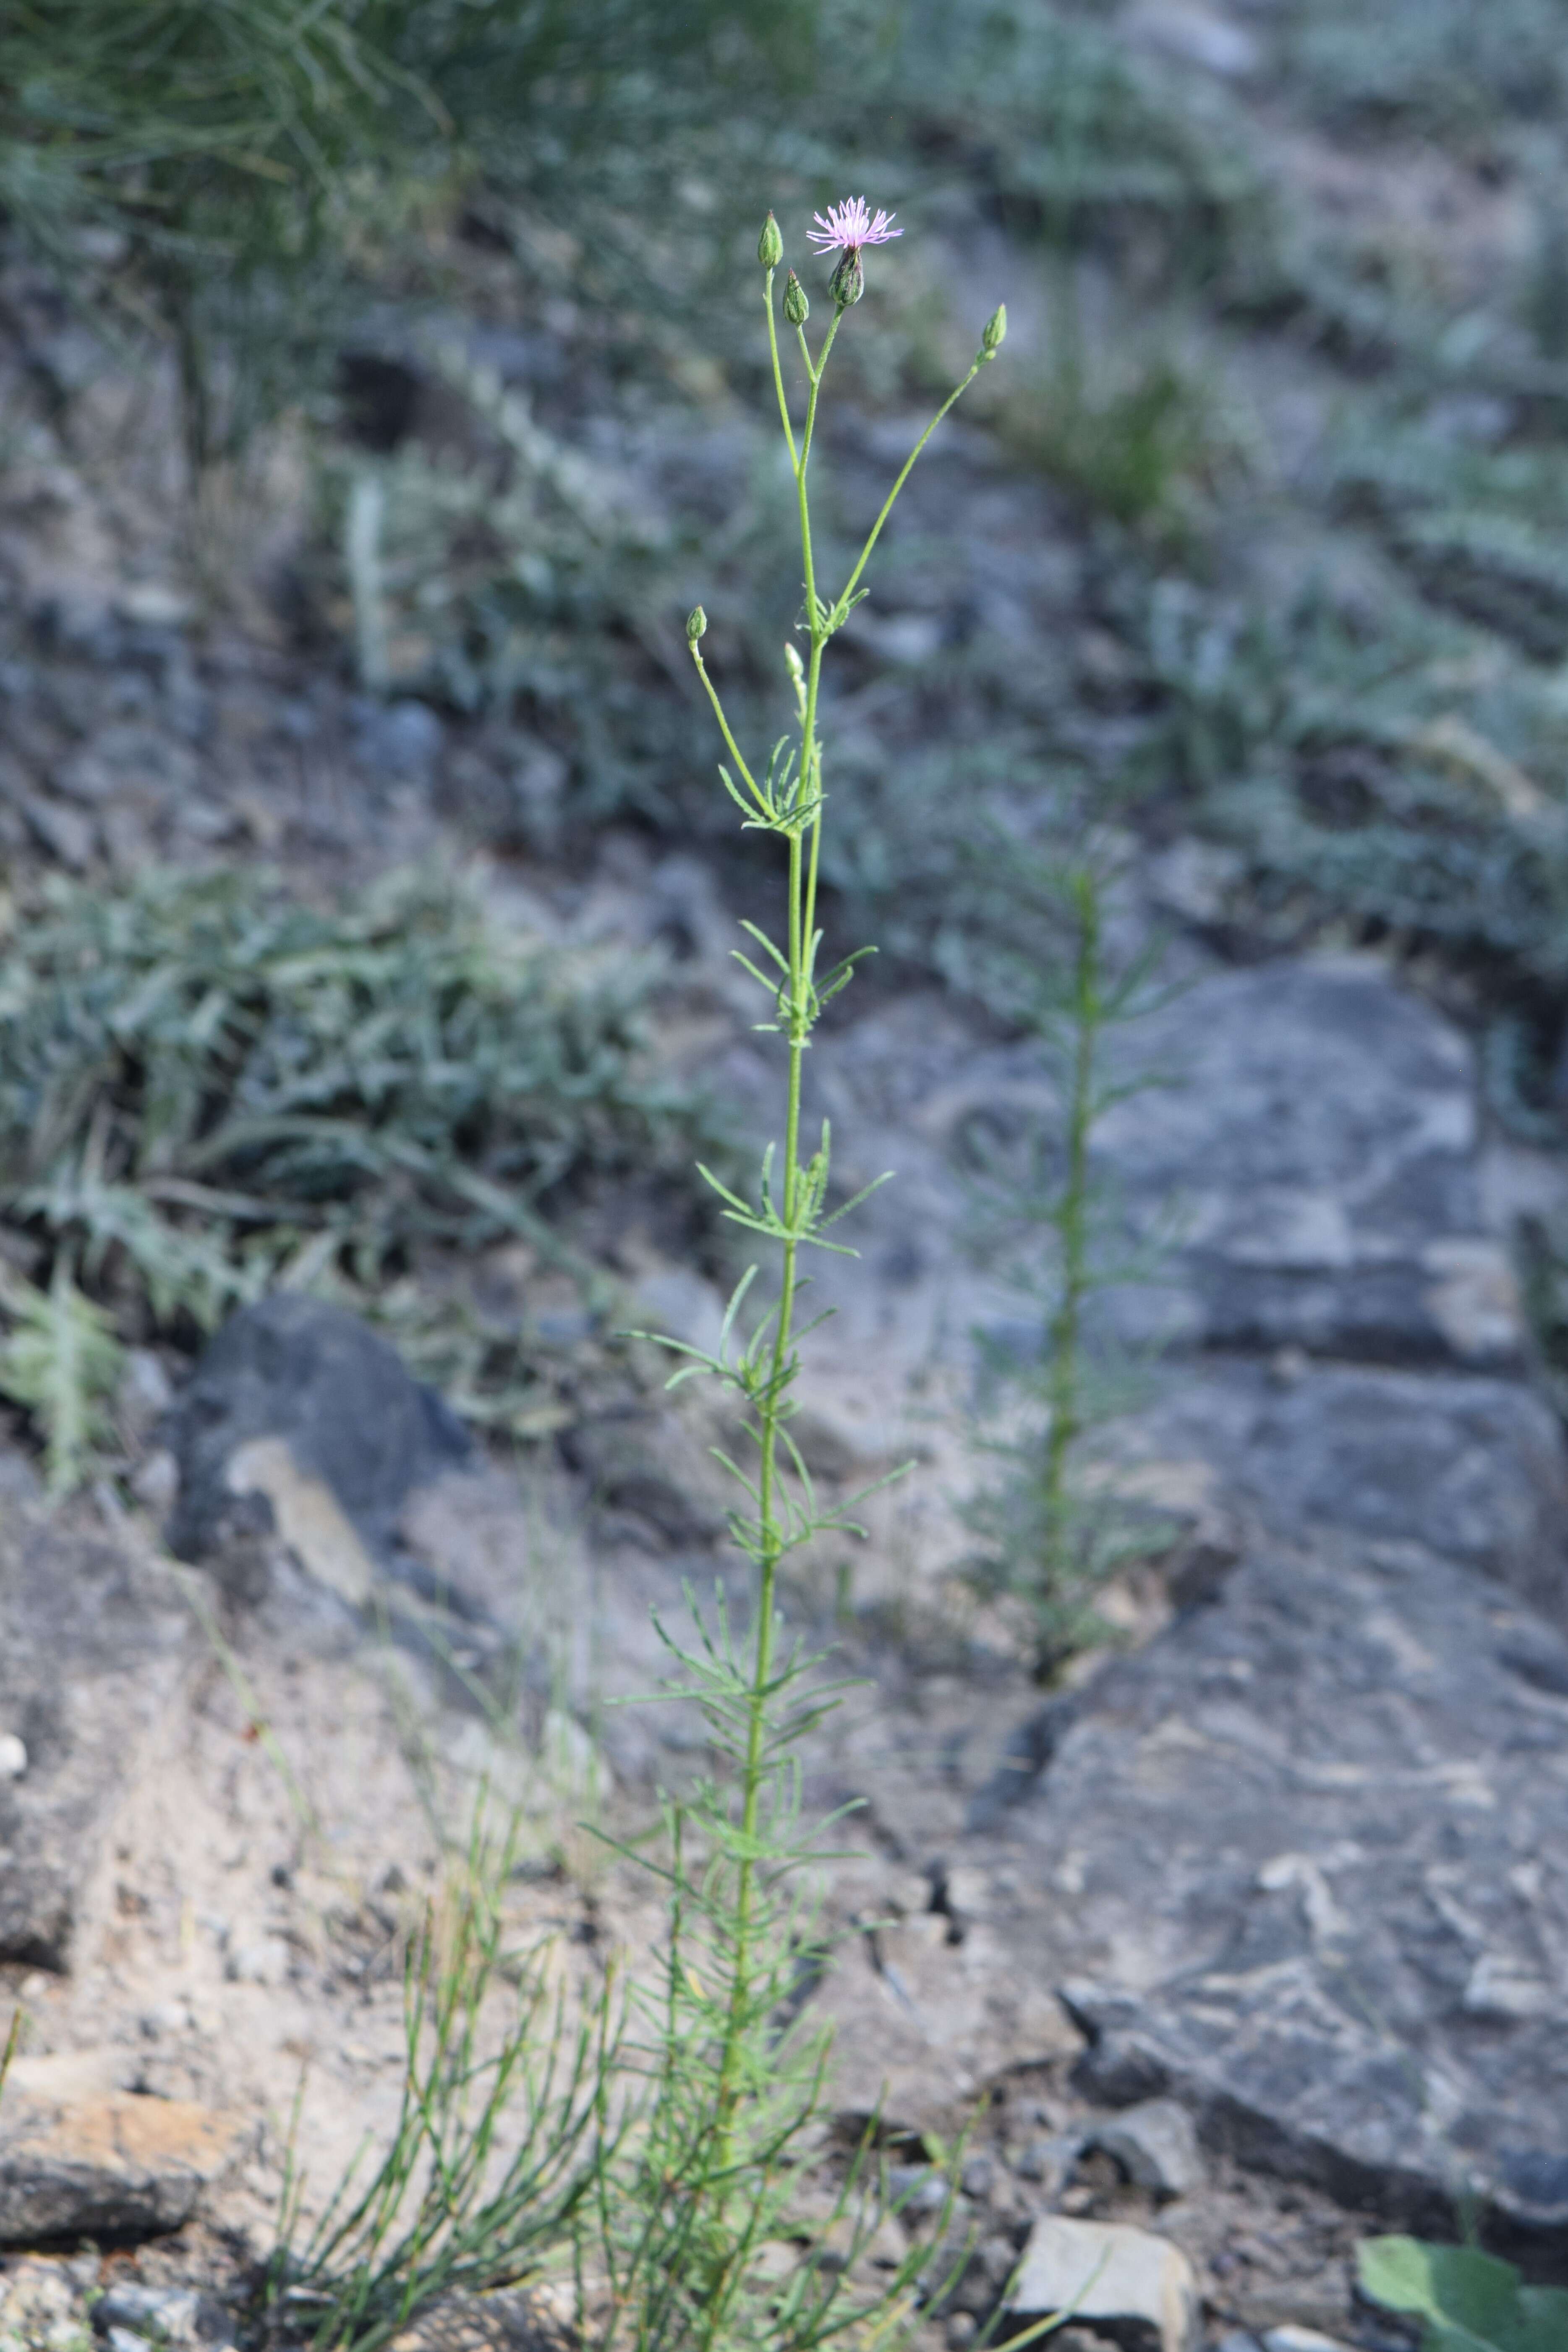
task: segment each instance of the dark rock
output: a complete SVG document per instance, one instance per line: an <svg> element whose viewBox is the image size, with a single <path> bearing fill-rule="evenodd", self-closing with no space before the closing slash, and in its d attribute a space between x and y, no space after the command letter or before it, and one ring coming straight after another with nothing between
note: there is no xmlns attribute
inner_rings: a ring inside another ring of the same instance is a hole
<svg viewBox="0 0 1568 2352"><path fill-rule="evenodd" d="M1085 1695L1012 1825L1038 1857L1042 1896L1058 1906L1051 1942L1080 1976L1064 1989L1074 2020L1095 2037L1086 2067L1096 2095L1117 2101L1163 2089L1193 2108L1209 2143L1426 2226L1470 2192L1524 2224L1568 2232L1568 1993L1556 1956L1568 1947L1568 1887L1552 1858L1568 1850L1568 1700L1557 1687L1568 1644L1506 1593L1412 1544L1359 1553L1328 1546L1262 1548L1234 1573L1223 1602L1181 1619L1138 1656L1110 1666Z"/></svg>
<svg viewBox="0 0 1568 2352"><path fill-rule="evenodd" d="M166 1572L106 1544L64 1530L8 1497L0 1520L0 1727L24 1745L26 1769L0 1780L0 1959L60 1969L67 1966L80 1905L103 1853L120 1801L133 1780L142 1740L168 1703L183 1669L190 1622Z"/></svg>
<svg viewBox="0 0 1568 2352"><path fill-rule="evenodd" d="M1568 1614L1568 1465L1560 1424L1546 1402L1521 1382L1485 1377L1310 1364L1283 1382L1253 1362L1173 1366L1158 1399L1118 1441L1141 1459L1195 1459L1218 1475L1226 1491L1270 1528L1289 1537L1315 1528L1339 1529L1373 1541L1410 1542L1500 1580L1546 1614Z"/></svg>
<svg viewBox="0 0 1568 2352"><path fill-rule="evenodd" d="M204 2190L237 2159L254 2134L236 2118L190 2102L106 2092L84 2097L73 2095L74 2085L57 2092L44 2079L9 2085L0 2121L0 2246L88 2238L151 2236L176 2230L190 2219Z"/></svg>
<svg viewBox="0 0 1568 2352"><path fill-rule="evenodd" d="M326 1489L368 1552L376 1559L393 1556L397 1516L412 1489L467 1458L469 1441L461 1424L437 1394L412 1379L395 1352L359 1319L342 1309L295 1293L281 1292L233 1316L212 1341L172 1411L165 1434L179 1464L181 1491L166 1536L177 1557L198 1561L219 1555L237 1507L236 1457L240 1448L268 1439L280 1441L303 1482Z"/></svg>
<svg viewBox="0 0 1568 2352"><path fill-rule="evenodd" d="M1163 2197L1179 2197L1202 2187L1206 2172L1191 2116L1177 2101L1158 2098L1131 2106L1119 2116L1093 2126L1086 2136L1085 2145L1112 2156L1132 2183Z"/></svg>
<svg viewBox="0 0 1568 2352"><path fill-rule="evenodd" d="M375 776L426 781L434 767L445 739L445 729L437 714L426 704L405 698L384 705L365 701L356 706L353 739L354 756L362 768Z"/></svg>
<svg viewBox="0 0 1568 2352"><path fill-rule="evenodd" d="M1131 1069L1157 1073L1162 1083L1128 1097L1101 1121L1096 1145L1142 1229L1176 1229L1176 1255L1141 1311L1170 1322L1173 1289L1183 1337L1212 1346L1268 1349L1292 1343L1313 1353L1393 1363L1445 1362L1478 1369L1516 1368L1527 1353L1524 1323L1507 1257L1485 1223L1479 1179L1477 1090L1473 1052L1459 1032L1366 957L1290 961L1210 976L1124 1033L1123 1050Z"/></svg>

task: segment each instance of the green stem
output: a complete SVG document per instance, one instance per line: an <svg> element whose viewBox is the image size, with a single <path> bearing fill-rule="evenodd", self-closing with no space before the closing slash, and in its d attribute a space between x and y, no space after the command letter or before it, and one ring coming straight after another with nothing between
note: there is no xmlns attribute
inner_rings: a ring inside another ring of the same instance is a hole
<svg viewBox="0 0 1568 2352"><path fill-rule="evenodd" d="M773 297L773 269L769 268L765 278L765 305L767 316L770 351L774 387L784 432L793 467L797 463L794 433L789 415L786 394L782 373Z"/></svg>
<svg viewBox="0 0 1568 2352"><path fill-rule="evenodd" d="M1080 1429L1079 1362L1083 1304L1089 1288L1089 1147L1094 1115L1095 1060L1102 1010L1099 995L1100 904L1092 877L1083 875L1075 888L1078 919L1072 1010L1073 1045L1067 1129L1068 1163L1058 1214L1062 1265L1060 1303L1050 1325L1049 1418L1043 1477L1044 1536L1042 1630L1052 1603L1061 1599L1068 1580L1068 1465L1070 1449ZM1049 1666L1043 1640L1040 1666Z"/></svg>
<svg viewBox="0 0 1568 2352"><path fill-rule="evenodd" d="M911 451L885 501L839 600L840 605L853 593L893 506L918 458L937 427L944 419L985 362L984 353L973 362L966 375L943 403Z"/></svg>
<svg viewBox="0 0 1568 2352"><path fill-rule="evenodd" d="M762 798L751 772L739 750L718 696L707 671L699 646L694 644L690 649L700 677L711 704L726 745L735 761L742 778L762 806Z"/></svg>
<svg viewBox="0 0 1568 2352"><path fill-rule="evenodd" d="M768 1688L773 1676L777 1574L785 1544L777 1505L778 1444L789 1358L797 1271L796 1220L800 1199L799 1137L803 1062L811 1020L801 828L789 832L788 902L788 1085L781 1218L785 1229L780 1297L767 1381L760 1402L758 1521L761 1535L756 1626L748 1706L747 1743L741 1776L742 1853L737 1874L736 1918L729 2016L720 2066L717 2104L723 2169L731 2169L738 2073L746 2012L750 2005L756 1874L752 1855L762 1800ZM817 781L815 713L824 638L816 591L805 473L821 376L838 321L836 317L811 379L806 421L798 456L792 433L788 440L796 485L811 648L801 756L801 797L809 804ZM812 819L814 886L820 810ZM771 296L767 304L771 340L773 332Z"/></svg>

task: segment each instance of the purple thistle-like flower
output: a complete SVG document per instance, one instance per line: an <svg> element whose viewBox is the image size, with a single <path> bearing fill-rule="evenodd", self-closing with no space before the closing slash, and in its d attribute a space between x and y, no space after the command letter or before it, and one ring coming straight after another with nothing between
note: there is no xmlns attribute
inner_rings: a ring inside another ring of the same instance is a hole
<svg viewBox="0 0 1568 2352"><path fill-rule="evenodd" d="M818 226L806 231L808 239L824 254L840 250L847 254L858 254L864 246L880 245L904 234L889 225L895 215L879 208L873 218L868 213L864 197L858 197L829 207L826 215L814 214Z"/></svg>

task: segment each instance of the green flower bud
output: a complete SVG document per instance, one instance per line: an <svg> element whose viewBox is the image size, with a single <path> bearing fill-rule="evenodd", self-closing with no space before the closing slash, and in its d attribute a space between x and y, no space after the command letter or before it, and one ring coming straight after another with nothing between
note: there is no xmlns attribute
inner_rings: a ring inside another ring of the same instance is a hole
<svg viewBox="0 0 1568 2352"><path fill-rule="evenodd" d="M988 320L983 331L981 348L981 356L987 360L994 357L1005 340L1007 321L1005 304L1000 304Z"/></svg>
<svg viewBox="0 0 1568 2352"><path fill-rule="evenodd" d="M797 329L805 326L809 317L809 303L805 290L793 268L788 274L783 302L784 317L790 327Z"/></svg>
<svg viewBox="0 0 1568 2352"><path fill-rule="evenodd" d="M758 259L764 269L774 269L783 258L782 236L773 212L769 210L758 243Z"/></svg>
<svg viewBox="0 0 1568 2352"><path fill-rule="evenodd" d="M687 621L686 631L689 645L694 648L706 632L707 617L704 610L700 604L693 608Z"/></svg>
<svg viewBox="0 0 1568 2352"><path fill-rule="evenodd" d="M858 249L851 247L846 249L831 278L829 289L839 310L851 306L861 299L864 289L863 268Z"/></svg>

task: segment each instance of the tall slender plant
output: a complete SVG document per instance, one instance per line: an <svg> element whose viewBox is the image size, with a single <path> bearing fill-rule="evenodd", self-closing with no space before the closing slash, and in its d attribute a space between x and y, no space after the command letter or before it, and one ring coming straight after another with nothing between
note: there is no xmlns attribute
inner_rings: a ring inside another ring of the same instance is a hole
<svg viewBox="0 0 1568 2352"><path fill-rule="evenodd" d="M792 2236L792 2190L820 2105L826 2049L822 2036L786 2024L816 1937L803 1870L822 1850L803 1810L801 1740L835 1701L815 1658L784 1646L777 1598L781 1567L790 1554L827 1530L856 1530L847 1510L823 1507L790 1429L801 1362L804 1253L842 1247L830 1232L867 1194L834 1204L828 1124L813 1149L801 1139L804 1059L825 1006L847 984L865 949L825 966L818 902L826 782L820 726L823 656L865 592L860 583L896 500L933 431L1003 343L1005 310L992 315L970 367L909 454L843 585L826 594L818 578L808 484L824 378L844 318L864 293L864 252L903 233L856 198L818 215L811 242L834 259L831 320L816 357L807 340L808 296L793 268L776 295L783 236L770 213L759 244L773 388L796 494L804 595L800 636L784 650L794 701L794 728L756 764L742 753L701 652L707 617L699 606L687 623L690 653L730 757L719 772L743 824L779 841L786 859L781 936L749 922L740 961L764 995L763 1028L784 1041L784 1140L766 1146L754 1197L748 1199L703 1169L729 1219L773 1254L778 1292L743 1329L760 1268L754 1262L734 1288L716 1353L665 1341L688 1359L671 1380L710 1375L740 1399L745 1458L721 1457L740 1489L731 1534L755 1574L748 1629L737 1633L721 1591L711 1617L693 1607L694 1637L684 1645L663 1634L677 1666L675 1693L701 1709L718 1762L714 1776L668 1812L670 1934L658 1992L646 2002L643 2059L649 2080L646 2128L627 2137L637 2171L601 2204L606 2343L637 2347L809 2347L857 2326L875 2336L897 2322L924 2256L917 2252L870 2301L843 2282L871 2232L879 2203L863 2166L852 2168L838 2201L849 2257L843 2272L805 2253L781 2270L777 2252ZM804 414L793 409L778 331L780 310L804 376Z"/></svg>
<svg viewBox="0 0 1568 2352"><path fill-rule="evenodd" d="M777 1295L751 1309L760 1258L735 1286L714 1353L663 1339L685 1360L671 1378L714 1377L740 1400L745 1460L721 1456L740 1490L731 1532L752 1572L747 1623L736 1624L723 1587L707 1613L690 1594L692 1631L683 1643L658 1628L675 1668L666 1697L695 1704L706 1725L715 1765L695 1790L664 1803L661 1846L626 1849L661 1878L668 1927L658 1964L623 2017L606 1997L594 2015L599 2042L561 2042L530 2072L510 2041L488 2073L473 2064L480 1997L414 1972L409 2006L409 2094L397 2142L358 2201L342 2191L294 2287L327 2307L319 2339L346 2352L405 2324L424 2295L455 2282L537 2281L567 2244L574 2263L576 2338L599 2352L801 2352L847 2337L867 2352L900 2336L922 2292L942 2294L962 2266L917 2242L879 2284L860 2283L873 2238L896 2200L875 2162L871 2131L827 2202L802 2187L819 2157L828 2039L798 2016L822 1947L808 1875L830 1823L806 1818L802 1743L836 1700L817 1658L785 1643L779 1611L779 1572L790 1554L826 1531L853 1529L852 1508L824 1508L790 1430L801 1363L803 1253L842 1247L830 1232L861 1198L833 1202L828 1126L808 1155L801 1137L804 1059L825 1006L849 982L863 949L825 968L817 906L826 785L819 720L824 651L865 593L859 584L897 498L932 432L1004 341L1005 313L998 307L964 375L914 446L842 587L827 597L818 585L807 483L824 376L841 323L864 290L863 251L902 234L856 199L819 215L812 241L834 261L831 323L815 359L806 338L808 297L793 270L775 296L783 238L771 213L759 243L774 391L796 493L804 590L801 648L785 647L795 726L756 767L742 752L701 654L706 616L692 613L687 637L731 762L720 771L744 824L782 843L787 880L780 938L751 923L742 961L765 997L763 1028L784 1045L784 1138L764 1150L754 1199L701 1170L730 1218L773 1253ZM500 2093L514 2077L522 2084L531 2135L519 2162L490 2185ZM804 415L793 411L777 329L780 309L804 369ZM543 2221L508 2201L531 2165L545 2183ZM1057 2323L1047 2319L1012 2341L1021 2347Z"/></svg>
<svg viewBox="0 0 1568 2352"><path fill-rule="evenodd" d="M1114 1034L1161 1001L1151 982L1163 943L1157 940L1127 959L1107 950L1107 889L1111 872L1105 845L1089 835L1057 857L1032 859L1014 854L1005 879L1011 925L1026 924L1027 953L1005 953L998 1003L1025 1024L1045 1052L1059 1095L1059 1118L1031 1138L1023 1175L996 1163L984 1171L986 1201L975 1228L981 1255L1002 1263L1013 1286L1041 1310L1037 1364L994 1345L985 1349L989 1384L1018 1392L1027 1410L1022 1433L983 1437L981 1449L1005 1464L1003 1478L978 1490L963 1515L981 1544L970 1573L980 1591L1020 1604L1028 1621L1036 1678L1048 1685L1075 1654L1109 1633L1094 1604L1098 1590L1126 1559L1159 1548L1160 1529L1149 1515L1128 1508L1104 1483L1082 1477L1082 1443L1130 1405L1134 1384L1095 1310L1105 1293L1154 1279L1162 1247L1158 1234L1131 1248L1121 1231L1122 1207L1093 1159L1097 1128L1114 1106L1155 1080L1112 1059Z"/></svg>

